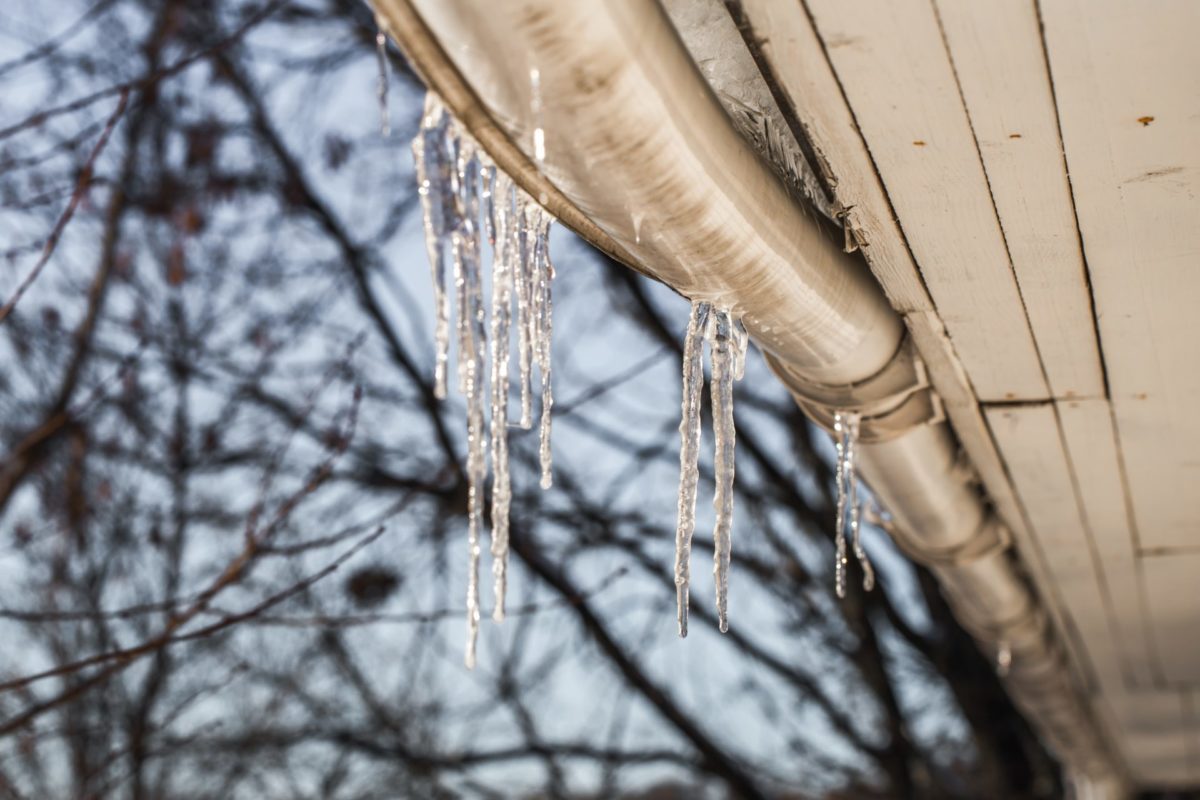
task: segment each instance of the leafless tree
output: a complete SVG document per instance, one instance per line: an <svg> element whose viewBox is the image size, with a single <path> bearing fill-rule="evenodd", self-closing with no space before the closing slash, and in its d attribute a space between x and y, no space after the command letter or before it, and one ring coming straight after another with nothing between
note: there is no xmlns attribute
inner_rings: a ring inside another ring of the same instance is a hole
<svg viewBox="0 0 1200 800"><path fill-rule="evenodd" d="M462 402L433 396L428 288L407 140L415 128L422 87L391 51L393 136L379 133L371 13L357 0L93 0L62 4L15 0L0 11L0 303L0 564L0 795L13 798L734 797L1053 797L1059 791L1054 765L1008 702L991 666L954 622L929 575L908 565L877 530L868 535L883 577L877 591L833 598L830 449L756 360L738 391L737 514L731 632L721 635L698 580L689 639L674 636L672 557L678 437L679 345L687 303L557 231L555 489L536 488L536 441L514 430L513 606L508 622L485 626L478 669L462 668L466 543Z"/></svg>

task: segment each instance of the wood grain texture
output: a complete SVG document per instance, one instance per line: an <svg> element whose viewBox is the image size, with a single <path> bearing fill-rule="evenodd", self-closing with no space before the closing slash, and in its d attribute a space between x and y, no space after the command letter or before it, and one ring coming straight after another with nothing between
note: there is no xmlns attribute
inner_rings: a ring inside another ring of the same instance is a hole
<svg viewBox="0 0 1200 800"><path fill-rule="evenodd" d="M1116 627L1120 633L1122 661L1131 685L1142 688L1151 688L1161 673L1155 661L1155 643L1151 636L1132 530L1132 517L1119 467L1115 433L1109 403L1104 400L1057 401L1057 410L1085 526L1100 558ZM1193 597L1195 615L1200 616L1200 592Z"/></svg>
<svg viewBox="0 0 1200 800"><path fill-rule="evenodd" d="M1065 607L1065 612L1080 636L1101 689L1107 692L1121 692L1125 685L1122 671L1120 635L1114 624L1103 575L1082 517L1053 403L987 408L987 419L1004 460L1055 588Z"/></svg>
<svg viewBox="0 0 1200 800"><path fill-rule="evenodd" d="M1045 0L1041 5L1045 37L1081 235L1096 304L1100 335L1120 442L1142 548L1183 548L1200 546L1200 413L1200 317L1195 310L1200 297L1200 46L1200 4L1186 0L1163 0L1150 6L1133 0Z"/></svg>
<svg viewBox="0 0 1200 800"><path fill-rule="evenodd" d="M931 381L941 398L952 427L991 499L996 511L1012 533L1021 560L1034 585L1039 597L1071 659L1072 671L1081 686L1087 683L1086 660L1075 637L1069 635L1070 624L1038 543L1032 538L1022 510L981 408L938 315L934 312L917 312L905 316L906 325L928 369Z"/></svg>
<svg viewBox="0 0 1200 800"><path fill-rule="evenodd" d="M1185 712L1188 729L1187 744L1188 762L1191 770L1190 781L1193 785L1200 785L1200 688L1194 688L1183 693Z"/></svg>
<svg viewBox="0 0 1200 800"><path fill-rule="evenodd" d="M1182 692L1159 690L1124 693L1112 693L1103 700L1121 744L1121 748L1135 779L1144 784L1161 786L1182 785L1194 780L1190 775L1187 714Z"/></svg>
<svg viewBox="0 0 1200 800"><path fill-rule="evenodd" d="M993 441L977 399L939 316L934 312L916 312L904 316L910 334L928 369L931 381L938 393L958 439L978 473L1001 517L1010 528L1017 530L1024 528L1021 512L1001 459Z"/></svg>
<svg viewBox="0 0 1200 800"><path fill-rule="evenodd" d="M1200 685L1200 644L1197 640L1197 602L1200 571L1200 552L1193 552L1143 557L1143 564L1151 623L1164 678L1168 685L1181 687Z"/></svg>
<svg viewBox="0 0 1200 800"><path fill-rule="evenodd" d="M1105 388L1091 305L1091 299L1063 156L1055 105L1035 7L1029 0L990 0L986 2L934 1L986 174L1031 328L1054 397L1104 397Z"/></svg>
<svg viewBox="0 0 1200 800"><path fill-rule="evenodd" d="M1050 396L1007 252L976 144L932 5L922 0L882 3L869 0L805 0L825 48L930 292L980 400L1036 400Z"/></svg>

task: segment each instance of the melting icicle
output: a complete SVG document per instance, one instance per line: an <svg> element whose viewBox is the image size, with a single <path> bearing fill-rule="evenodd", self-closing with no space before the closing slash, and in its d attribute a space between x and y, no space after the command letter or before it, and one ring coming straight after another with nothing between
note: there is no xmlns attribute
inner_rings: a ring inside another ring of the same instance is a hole
<svg viewBox="0 0 1200 800"><path fill-rule="evenodd" d="M478 163L470 143L459 140L455 175L457 227L451 238L458 303L459 376L461 389L467 400L468 428L468 455L467 459L469 568L467 602L469 619L466 661L469 668L474 666L479 617L479 543L483 520L484 483L486 478L486 442L484 435L483 381L486 358L486 333L480 269L480 249L476 221L478 214Z"/></svg>
<svg viewBox="0 0 1200 800"><path fill-rule="evenodd" d="M388 105L389 83L388 64L386 50L387 43L386 26L380 22L376 36L376 50L378 70L378 78L377 93L380 115L381 135L386 138L390 136L390 117Z"/></svg>
<svg viewBox="0 0 1200 800"><path fill-rule="evenodd" d="M847 532L855 555L863 572L863 589L868 592L873 588L875 580L874 570L861 544L860 504L858 499L857 442L862 415L855 412L836 412L834 418L837 459L836 473L837 495L835 549L835 587L838 598L845 597L846 588L847 550Z"/></svg>
<svg viewBox="0 0 1200 800"><path fill-rule="evenodd" d="M549 256L549 233L553 218L538 206L534 206L535 210L533 272L536 277L533 288L535 296L534 304L535 314L534 324L536 346L535 359L539 368L542 407L539 428L539 461L541 470L540 485L544 490L552 487L552 460L550 442L552 405L553 407L551 344L552 334L552 283L554 276L554 268Z"/></svg>
<svg viewBox="0 0 1200 800"><path fill-rule="evenodd" d="M494 270L499 264L500 254L495 249L497 243L496 234L496 212L495 195L497 191L497 168L488 160L481 169L484 231L489 243L493 246ZM480 154L481 161L485 158Z"/></svg>
<svg viewBox="0 0 1200 800"><path fill-rule="evenodd" d="M715 446L714 463L715 492L713 501L716 514L714 529L714 574L719 628L722 633L728 630L727 599L732 532L735 432L733 414L732 384L743 374L748 338L740 322L726 309L714 309L708 302L694 301L684 345L680 465L681 469L676 539L675 581L677 592L677 617L680 636L687 636L691 543L694 530L700 436L700 411L703 384L702 349L704 341L709 345L711 377L710 385Z"/></svg>
<svg viewBox="0 0 1200 800"><path fill-rule="evenodd" d="M487 336L482 292L480 243L477 222L479 211L479 162L474 153L474 147L467 139L458 139L456 177L458 229L452 237L456 284L458 288L459 364L462 390L467 400L468 428L468 454L467 458L469 567L467 604L470 619L466 660L468 667L474 666L479 616L478 566L480 551L479 541L484 521L484 486L487 473L483 389Z"/></svg>
<svg viewBox="0 0 1200 800"><path fill-rule="evenodd" d="M528 205L523 200L523 196L518 194L516 213L515 247L517 254L517 262L515 266L514 284L517 296L519 378L521 411L519 426L525 429L532 428L532 378L533 286L531 247L529 240L529 222Z"/></svg>
<svg viewBox="0 0 1200 800"><path fill-rule="evenodd" d="M470 669L474 667L479 618L479 579L480 533L483 523L483 486L486 475L486 445L483 435L482 375L484 366L482 329L482 307L478 269L478 256L468 238L457 232L451 237L458 301L459 360L463 392L467 399L468 427L467 475L468 479L468 543L469 551L467 605L468 613L468 640L465 662Z"/></svg>
<svg viewBox="0 0 1200 800"><path fill-rule="evenodd" d="M495 605L492 618L498 622L504 619L505 611L511 494L507 437L510 340L513 275L509 231L511 220L511 181L503 174L497 175L495 167L488 167L485 179L485 215L489 238L494 246L493 257L491 322L491 434L493 479L492 498L492 542L491 547Z"/></svg>
<svg viewBox="0 0 1200 800"><path fill-rule="evenodd" d="M861 526L860 521L861 505L858 498L858 475L856 465L856 453L857 441L850 446L850 462L848 466L848 484L850 525L851 537L853 551L863 574L862 586L865 591L870 591L874 588L875 576L873 568L861 543Z"/></svg>
<svg viewBox="0 0 1200 800"><path fill-rule="evenodd" d="M728 311L717 309L710 315L707 336L710 352L710 385L715 448L714 453L714 475L715 483L714 506L716 513L714 528L714 572L719 629L723 633L728 630L727 610L728 576L731 552L735 437L732 389L737 358L733 341L733 325Z"/></svg>
<svg viewBox="0 0 1200 800"><path fill-rule="evenodd" d="M434 284L436 344L434 394L445 398L448 380L451 299L456 306L457 386L467 401L468 565L466 665L474 667L480 615L479 562L490 445L492 474L492 567L495 596L494 619L504 619L512 496L508 440L509 375L512 328L517 327L521 396L521 426L532 428L532 370L536 364L541 380L541 415L538 446L542 487L551 486L550 432L553 401L551 386L552 283L555 271L549 257L549 231L554 219L494 166L431 92L412 148L423 214L425 239ZM493 247L490 322L484 306L482 265L484 236ZM451 265L453 284L447 283ZM484 429L490 416L490 432Z"/></svg>
<svg viewBox="0 0 1200 800"><path fill-rule="evenodd" d="M733 378L738 381L744 378L749 339L749 335L740 319L734 319L732 328L733 346Z"/></svg>
<svg viewBox="0 0 1200 800"><path fill-rule="evenodd" d="M999 645L996 661L996 668L997 674L1001 677L1007 676L1011 668L1012 660L1012 654L1010 645L1007 640L1002 640Z"/></svg>
<svg viewBox="0 0 1200 800"><path fill-rule="evenodd" d="M837 596L841 598L845 596L845 573L847 562L845 529L848 497L846 475L850 445L852 441L852 435L850 431L851 419L839 412L835 414L834 420L837 462L835 471L837 492L835 546L835 587Z"/></svg>
<svg viewBox="0 0 1200 800"><path fill-rule="evenodd" d="M703 336L711 306L705 302L693 301L683 351L683 382L681 422L679 428L681 440L680 457L680 478L677 526L675 544L675 582L677 593L677 617L679 634L682 638L687 636L690 574L690 553L695 524L696 497L699 473L698 464L701 429L701 407L703 383L702 358Z"/></svg>
<svg viewBox="0 0 1200 800"><path fill-rule="evenodd" d="M425 108L420 129L412 144L419 195L423 211L425 244L431 267L435 307L435 368L434 391L436 397L442 399L446 397L449 344L449 323L450 301L447 289L447 272L444 243L454 209L451 197L452 172L448 144L449 139L448 116L437 96L430 92L426 98Z"/></svg>

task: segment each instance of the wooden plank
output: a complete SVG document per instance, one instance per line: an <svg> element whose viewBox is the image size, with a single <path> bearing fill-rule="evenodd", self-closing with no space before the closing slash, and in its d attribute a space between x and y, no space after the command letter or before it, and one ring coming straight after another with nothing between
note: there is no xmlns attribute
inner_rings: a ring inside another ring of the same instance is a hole
<svg viewBox="0 0 1200 800"><path fill-rule="evenodd" d="M941 398L952 427L992 501L996 511L1012 533L1023 564L1031 578L1038 595L1070 657L1073 673L1081 686L1087 684L1086 658L1079 649L1076 639L1069 634L1070 625L1062 610L1063 604L1046 566L1042 552L1031 535L1004 465L967 377L936 312L917 312L905 316L906 325L928 369L931 381Z"/></svg>
<svg viewBox="0 0 1200 800"><path fill-rule="evenodd" d="M1033 334L1054 397L1104 397L1105 389L1087 279L1063 157L1056 110L1035 5L1027 0L996 0L972 3L959 0L936 0L936 7L979 151Z"/></svg>
<svg viewBox="0 0 1200 800"><path fill-rule="evenodd" d="M1064 605L1064 613L1079 633L1100 687L1106 691L1123 691L1124 685L1120 655L1119 634L1114 630L1110 605L1081 514L1053 405L1045 403L986 408L987 419L1025 512L1028 524L1040 550L1055 588Z"/></svg>
<svg viewBox="0 0 1200 800"><path fill-rule="evenodd" d="M1040 8L1073 193L1098 316L1100 334L1123 459L1132 498L1140 547L1150 549L1196 546L1200 510L1200 371L1200 318L1195 309L1200 292L1200 51L1200 4L1186 0L1164 0L1149 7L1135 0L1045 0Z"/></svg>
<svg viewBox="0 0 1200 800"><path fill-rule="evenodd" d="M1200 642L1197 635L1197 621L1200 617L1200 552L1192 552L1143 557L1142 563L1146 584L1147 598L1151 622L1163 675L1168 684L1176 686L1200 684Z"/></svg>
<svg viewBox="0 0 1200 800"><path fill-rule="evenodd" d="M1083 520L1100 560L1116 628L1119 632L1122 656L1127 676L1133 685L1144 688L1153 687L1158 673L1153 657L1155 650L1150 631L1131 527L1131 514L1119 468L1118 454L1110 406L1106 400L1058 401L1057 407L1064 440L1075 480Z"/></svg>
<svg viewBox="0 0 1200 800"><path fill-rule="evenodd" d="M756 43L770 78L782 96L776 96L781 107L798 121L819 162L813 166L829 178L835 199L842 208L850 208L850 220L868 241L862 251L893 307L901 313L930 310L934 307L900 230L871 158L810 20L800 3L781 3L776 0L741 0L740 8L733 11L735 19L743 28L743 34Z"/></svg>
<svg viewBox="0 0 1200 800"><path fill-rule="evenodd" d="M905 315L905 321L911 336L926 365L933 385L940 397L952 426L1003 520L1013 529L1024 528L1020 508L969 381L947 335L943 324L936 312L917 312Z"/></svg>
<svg viewBox="0 0 1200 800"><path fill-rule="evenodd" d="M829 58L868 147L930 293L980 400L1043 399L1049 394L975 142L931 4L916 1L879 3L868 0L806 0Z"/></svg>
<svg viewBox="0 0 1200 800"><path fill-rule="evenodd" d="M1200 785L1200 689L1195 689L1183 693L1188 732L1187 744L1188 760L1191 770L1190 780L1193 785Z"/></svg>
<svg viewBox="0 0 1200 800"><path fill-rule="evenodd" d="M1189 757L1184 704L1180 692L1162 690L1150 692L1141 691L1132 693L1112 692L1104 698L1103 703L1111 712L1110 718L1124 756L1137 782L1154 785L1182 783L1181 777L1187 774Z"/></svg>

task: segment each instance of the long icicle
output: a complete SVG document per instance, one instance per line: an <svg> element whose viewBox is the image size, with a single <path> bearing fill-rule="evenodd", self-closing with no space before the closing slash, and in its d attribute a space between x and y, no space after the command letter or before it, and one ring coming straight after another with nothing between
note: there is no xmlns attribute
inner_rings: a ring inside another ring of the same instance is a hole
<svg viewBox="0 0 1200 800"><path fill-rule="evenodd" d="M475 666L480 613L479 608L479 541L482 518L482 488L477 460L482 426L475 409L476 399L479 393L477 368L478 362L474 352L476 346L472 339L473 296L470 257L463 252L468 246L460 232L452 234L452 247L458 303L459 362L463 393L467 397L468 437L467 475L468 481L468 544L467 637L465 664L470 669Z"/></svg>
<svg viewBox="0 0 1200 800"><path fill-rule="evenodd" d="M734 319L732 331L733 341L733 379L740 382L744 378L748 349L749 335L740 319Z"/></svg>
<svg viewBox="0 0 1200 800"><path fill-rule="evenodd" d="M875 579L874 570L861 543L861 511L858 495L857 447L862 415L856 412L834 412L834 430L837 461L836 470L836 481L837 501L835 543L835 588L838 598L844 598L846 591L846 573L848 565L847 548L847 533L863 574L863 589L868 592L874 587Z"/></svg>
<svg viewBox="0 0 1200 800"><path fill-rule="evenodd" d="M421 127L412 144L419 196L423 211L425 244L431 268L435 308L435 360L434 393L437 398L444 399L447 393L447 376L449 345L449 322L450 300L447 290L447 270L444 243L449 227L446 211L453 208L448 201L451 190L451 178L447 150L448 121L444 108L435 94L428 93L426 99Z"/></svg>
<svg viewBox="0 0 1200 800"><path fill-rule="evenodd" d="M494 596L493 620L502 621L505 615L511 498L511 483L507 440L510 339L512 308L512 256L509 233L511 218L511 181L493 167L489 167L485 183L485 217L488 235L493 247L491 326L491 404L492 486L492 532L491 547Z"/></svg>
<svg viewBox="0 0 1200 800"><path fill-rule="evenodd" d="M487 473L483 391L487 334L480 273L481 250L477 223L479 212L479 162L474 153L474 147L467 139L458 139L455 188L458 229L452 238L459 300L460 379L467 402L468 426L468 530L469 562L467 603L468 609L468 640L465 661L468 668L474 668L479 619L479 575L480 537L484 522L484 485Z"/></svg>
<svg viewBox="0 0 1200 800"><path fill-rule="evenodd" d="M530 233L530 202L523 192L518 191L515 216L517 225L516 236L517 258L515 266L514 283L517 299L518 355L521 411L519 425L526 430L532 427L532 343L533 300L532 245Z"/></svg>
<svg viewBox="0 0 1200 800"><path fill-rule="evenodd" d="M836 483L835 548L835 589L837 597L844 598L846 589L845 576L847 563L845 531L848 495L846 473L850 436L848 429L848 414L835 411L834 420L836 462L835 479Z"/></svg>
<svg viewBox="0 0 1200 800"><path fill-rule="evenodd" d="M549 233L554 218L536 205L538 217L534 232L535 238L535 250L534 267L536 278L534 290L537 294L535 324L536 336L536 360L539 367L541 395L541 415L539 427L539 442L540 486L544 491L552 487L552 456L550 438L553 401L552 382L552 284L554 277L554 270L549 251Z"/></svg>
<svg viewBox="0 0 1200 800"><path fill-rule="evenodd" d="M716 512L714 528L714 572L719 629L723 633L728 631L727 599L728 595L728 577L732 540L732 528L735 436L732 389L735 363L734 347L731 342L732 322L728 310L715 310L709 321L710 373L714 444L714 469L715 491L713 504Z"/></svg>
<svg viewBox="0 0 1200 800"><path fill-rule="evenodd" d="M872 591L875 581L874 570L861 544L861 528L860 524L861 508L858 496L857 450L860 425L861 419L855 414L847 421L849 433L846 449L846 484L851 546L863 574L862 588L866 591Z"/></svg>
<svg viewBox="0 0 1200 800"><path fill-rule="evenodd" d="M682 392L680 434L680 480L678 500L674 577L677 595L677 616L679 637L687 637L688 628L689 588L690 582L690 554L695 525L696 502L699 473L698 464L701 435L701 407L703 384L702 355L705 329L711 305L702 301L693 301L683 348Z"/></svg>

